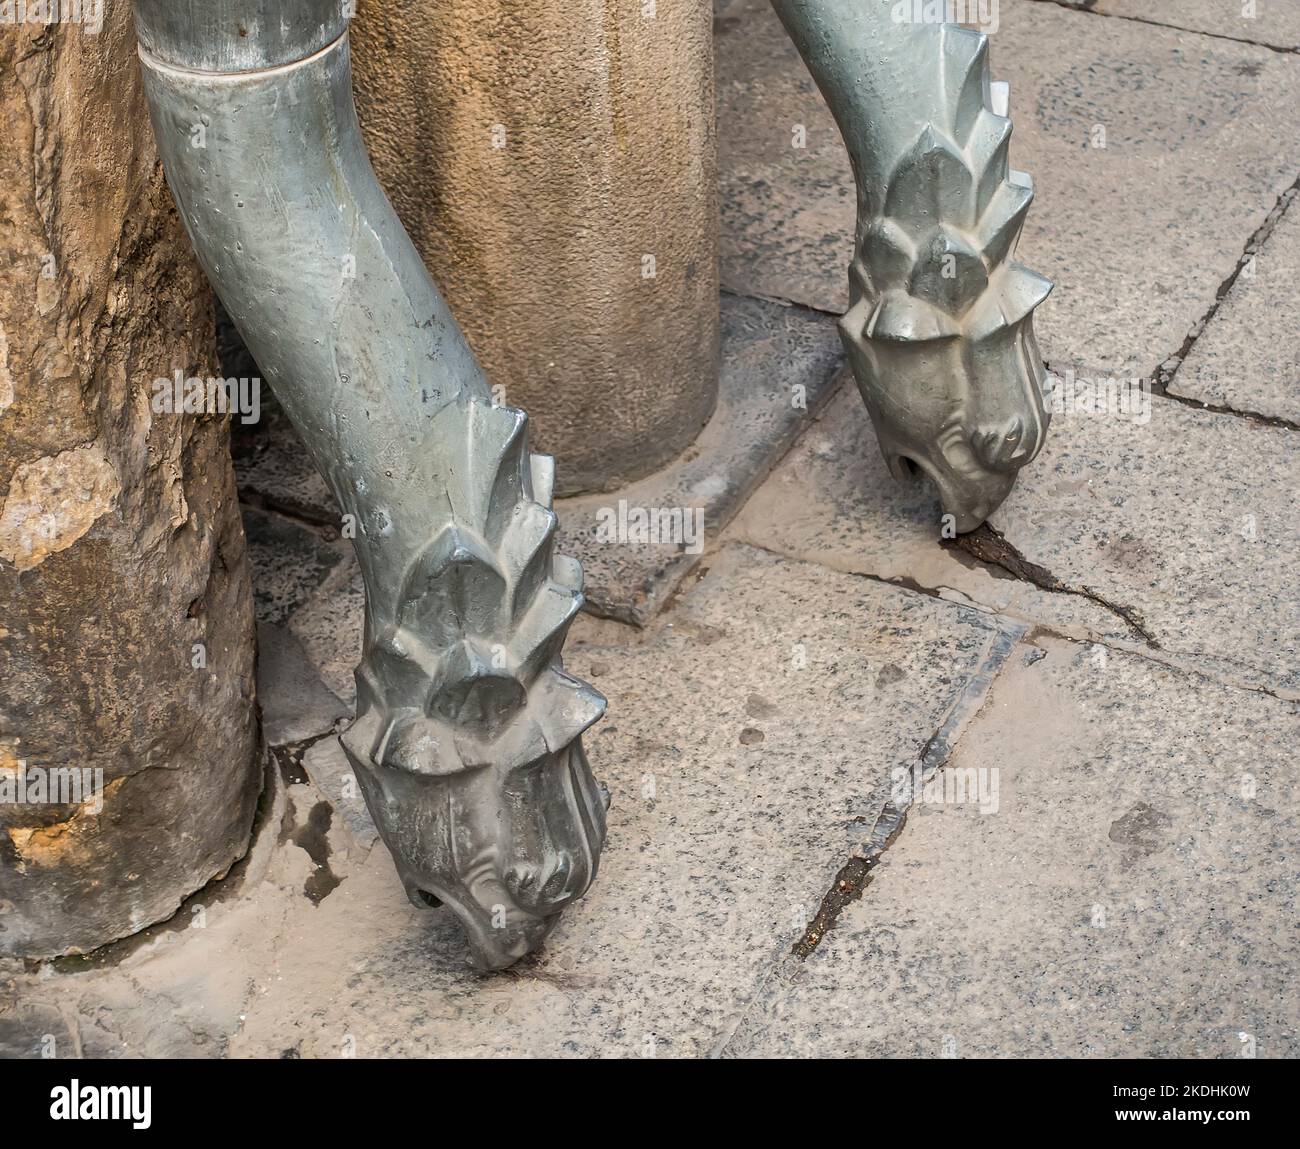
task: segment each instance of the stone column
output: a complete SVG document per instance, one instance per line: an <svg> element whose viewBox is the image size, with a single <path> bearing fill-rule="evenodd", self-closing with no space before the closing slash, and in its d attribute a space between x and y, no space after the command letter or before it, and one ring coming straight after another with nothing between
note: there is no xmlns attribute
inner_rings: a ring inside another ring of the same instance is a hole
<svg viewBox="0 0 1300 1149"><path fill-rule="evenodd" d="M506 0L410 0L360 4L352 29L357 103L365 138L378 175L501 398L529 410L537 447L557 457L557 493L614 489L658 469L687 449L715 406L718 314L716 172L709 0L550 0L526 5Z"/></svg>
<svg viewBox="0 0 1300 1149"><path fill-rule="evenodd" d="M249 575L229 456L227 418L155 410L155 378L213 376L211 300L172 205L152 140L128 5L85 2L76 22L0 26L0 377L0 953L40 957L88 950L172 915L185 897L226 870L245 851L259 791Z"/></svg>

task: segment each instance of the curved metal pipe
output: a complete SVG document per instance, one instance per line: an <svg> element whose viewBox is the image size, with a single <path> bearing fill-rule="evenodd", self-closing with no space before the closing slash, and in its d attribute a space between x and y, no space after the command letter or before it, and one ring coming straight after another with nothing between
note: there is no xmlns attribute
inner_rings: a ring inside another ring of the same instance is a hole
<svg viewBox="0 0 1300 1149"><path fill-rule="evenodd" d="M580 734L603 713L604 698L563 670L560 652L568 626L582 604L580 566L553 553L552 461L528 452L525 414L492 404L484 376L373 174L354 115L346 27L331 0L135 0L146 92L166 175L201 264L356 531L355 546L366 586L366 626L355 722L342 738L378 827L416 905L447 903L463 920L478 964L502 968L539 944L561 908L581 895L594 877L604 836L604 799L583 754Z"/></svg>
<svg viewBox="0 0 1300 1149"><path fill-rule="evenodd" d="M773 0L773 4L838 122L854 171L859 201L854 260L850 268L850 309L840 321L840 332L861 393L872 417L882 452L897 478L918 466L933 478L958 532L975 529L1007 496L1018 472L1042 447L1049 419L1042 392L1045 373L1032 330L1032 310L1049 294L1051 283L1012 259L1032 194L1032 180L1007 166L1009 87L990 82L985 36L955 25L927 22L931 5L907 0Z"/></svg>

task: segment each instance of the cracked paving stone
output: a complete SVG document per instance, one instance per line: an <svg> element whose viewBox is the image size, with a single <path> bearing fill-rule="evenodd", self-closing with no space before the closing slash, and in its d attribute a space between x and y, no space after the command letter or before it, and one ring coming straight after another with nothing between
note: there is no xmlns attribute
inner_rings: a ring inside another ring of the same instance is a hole
<svg viewBox="0 0 1300 1149"><path fill-rule="evenodd" d="M1153 5L1151 0L1096 0L1092 11L1104 15L1153 21L1191 31L1211 34L1292 51L1300 50L1300 6L1292 0L1259 0L1251 6L1254 14L1248 17L1246 0L1179 0L1175 3ZM1085 2L1074 6L1086 6Z"/></svg>
<svg viewBox="0 0 1300 1149"><path fill-rule="evenodd" d="M359 1056L433 1055L688 1056L707 1053L781 955L802 935L836 869L885 801L893 768L911 763L934 739L1009 632L986 614L886 585L733 545L707 555L699 577L648 634L602 620L580 620L565 663L609 693L611 710L585 741L594 767L613 795L609 840L594 889L564 916L543 951L502 976L486 977L468 968L464 937L448 914L409 906L385 849L366 850L333 818L329 866L348 864L347 878L314 906L302 892L316 871L308 854L280 834L263 882L231 903L208 908L206 928L171 931L118 966L26 986L28 996L77 994L88 1042L106 1052L181 1056L185 1048L235 1056L335 1056L349 1047ZM307 773L335 791L343 767L325 760L335 743L324 737L306 752ZM294 786L298 816L315 809L313 788Z"/></svg>
<svg viewBox="0 0 1300 1149"><path fill-rule="evenodd" d="M584 677L596 668L611 709L586 740L593 767L611 791L610 834L599 877L589 894L564 916L542 952L499 977L485 977L465 968L466 944L445 913L410 908L383 850L285 933L291 939L276 956L278 975L232 1042L233 1054L335 1056L350 1034L358 1056L699 1056L708 1050L775 962L799 937L836 869L887 795L891 769L914 760L1003 632L981 613L866 580L732 546L707 557L707 573L682 595L653 634L615 642L599 624L566 651L566 665ZM745 730L761 730L763 739L740 739Z"/></svg>
<svg viewBox="0 0 1300 1149"><path fill-rule="evenodd" d="M864 897L850 906L806 962L788 959L739 1022L722 1056L1210 1058L1300 1055L1300 1015L1295 1004L1294 893L1300 824L1294 801L1294 746L1300 730L1297 705L1226 687L1133 654L1097 651L1051 637L1019 648L941 773L951 781L914 804L906 827L884 856Z"/></svg>
<svg viewBox="0 0 1300 1149"><path fill-rule="evenodd" d="M1208 404L1300 423L1300 346L1296 338L1296 273L1300 266L1300 212L1294 196L1251 262L1247 263L1168 386L1171 394Z"/></svg>
<svg viewBox="0 0 1300 1149"><path fill-rule="evenodd" d="M1300 553L1290 499L1277 497L1300 486L1300 449L1292 432L1151 397L1149 423L1113 415L1060 414L1053 419L1043 454L1020 472L1016 487L990 523L1022 559L1074 593L1054 592L981 563L961 547L939 545L940 508L934 488L924 480L900 483L888 475L857 392L846 386L751 501L726 535L775 552L922 588L1077 637L1131 645L1153 644L1159 655L1242 685L1300 693L1300 606L1293 586Z"/></svg>
<svg viewBox="0 0 1300 1149"><path fill-rule="evenodd" d="M286 625L304 649L311 664L327 688L344 703L350 714L356 702L355 670L362 654L365 602L365 589L359 563L349 544L347 550L332 577L303 602L288 619Z"/></svg>
<svg viewBox="0 0 1300 1149"><path fill-rule="evenodd" d="M1124 416L1067 414L1054 418L1043 455L1021 471L1015 488L990 523L1026 560L1044 567L1067 586L1082 588L1138 619L1161 652L1181 663L1232 682L1300 697L1300 602L1295 593L1295 574L1300 558L1291 494L1300 484L1300 447L1293 432L1152 397L1149 422L1142 424Z"/></svg>
<svg viewBox="0 0 1300 1149"><path fill-rule="evenodd" d="M263 744L271 747L300 742L330 730L338 719L351 716L351 709L325 687L301 643L293 633L284 628L262 623L257 628L258 659L257 666L258 699L262 717Z"/></svg>
<svg viewBox="0 0 1300 1149"><path fill-rule="evenodd" d="M302 765L313 784L340 815L347 830L358 844L365 848L373 846L379 839L378 831L366 805L351 765L337 737L332 735L320 739L307 749L303 756Z"/></svg>
<svg viewBox="0 0 1300 1149"><path fill-rule="evenodd" d="M849 381L746 507L725 536L782 554L923 591L953 601L969 603L1018 619L1043 624L1073 636L1121 640L1132 635L1125 621L1087 597L1052 592L982 563L961 550L940 545L940 507L935 489L924 481L898 482L889 475L857 389Z"/></svg>
<svg viewBox="0 0 1300 1149"><path fill-rule="evenodd" d="M1038 195L1025 229L1020 258L1055 281L1058 290L1036 315L1036 328L1050 359L1079 371L1149 378L1210 309L1245 246L1300 170L1300 137L1294 130L1294 109L1300 102L1300 68L1295 60L1272 50L1121 19L1106 19L1031 0L1003 0L991 46L994 77L1011 83L1012 164L1034 176ZM766 0L719 0L715 12L722 221L722 279L732 292L784 299L840 314L847 305L847 267L855 221L855 198L850 169L832 119ZM793 147L793 125L805 126L807 147ZM1105 129L1105 148L1092 147L1098 125Z"/></svg>

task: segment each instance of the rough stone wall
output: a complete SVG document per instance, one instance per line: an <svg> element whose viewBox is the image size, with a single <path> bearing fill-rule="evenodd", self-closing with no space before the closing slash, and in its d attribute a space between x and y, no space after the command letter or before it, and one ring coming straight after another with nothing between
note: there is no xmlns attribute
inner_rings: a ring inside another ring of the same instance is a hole
<svg viewBox="0 0 1300 1149"><path fill-rule="evenodd" d="M533 4L501 0L396 0L360 4L351 30L358 115L377 174L494 386L503 386L506 402L527 408L535 446L556 456L559 492L611 489L655 470L687 448L712 413L716 392L718 329L717 212L711 14L708 0L594 0Z"/></svg>
<svg viewBox="0 0 1300 1149"><path fill-rule="evenodd" d="M0 576L0 953L35 956L84 951L171 915L184 897L224 871L245 851L258 793L251 595L224 416L153 413L151 381L180 369L188 376L213 376L211 303L157 162L142 89L128 4L105 4L102 31L73 26L0 26ZM80 803L28 802L49 770L103 770L103 789Z"/></svg>

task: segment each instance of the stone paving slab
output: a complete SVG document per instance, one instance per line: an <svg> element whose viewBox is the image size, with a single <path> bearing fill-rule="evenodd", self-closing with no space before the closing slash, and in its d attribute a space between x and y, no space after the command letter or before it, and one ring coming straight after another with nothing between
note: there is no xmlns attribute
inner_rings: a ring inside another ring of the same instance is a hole
<svg viewBox="0 0 1300 1149"><path fill-rule="evenodd" d="M1294 525L1293 500L1285 495L1300 486L1300 447L1294 433L1233 416L1207 413L1160 397L1151 397L1151 420L1143 425L1124 417L1069 415L1053 420L1045 453L1021 474L1017 486L990 523L1030 562L1041 565L1069 587L1085 588L1140 622L1156 655L1172 657L1223 679L1300 698L1300 598L1294 592L1300 544Z"/></svg>
<svg viewBox="0 0 1300 1149"><path fill-rule="evenodd" d="M1300 423L1300 343L1296 313L1297 274L1300 270L1300 212L1293 197L1254 257L1244 265L1242 271L1169 385L1168 392L1204 403Z"/></svg>
<svg viewBox="0 0 1300 1149"><path fill-rule="evenodd" d="M1148 0L1092 0L1092 11L1104 15L1126 17L1294 51L1300 50L1300 6L1292 0L1256 0L1248 6L1248 0L1165 0L1161 4ZM1078 7L1089 7L1089 0L1066 0Z"/></svg>
<svg viewBox="0 0 1300 1149"><path fill-rule="evenodd" d="M940 777L985 778L984 798L997 780L996 812L983 813L950 784L946 801L914 802L905 830L884 855L861 899L849 906L803 965L791 958L769 982L722 1051L727 1056L910 1057L1296 1057L1300 1050L1293 906L1300 824L1294 800L1300 716L1295 705L1234 690L1133 655L1097 652L1059 639L1020 646Z"/></svg>
<svg viewBox="0 0 1300 1149"><path fill-rule="evenodd" d="M243 504L241 511L251 561L256 572L253 587L258 622L281 625L328 579L331 573L351 557L351 546L319 529L285 516Z"/></svg>
<svg viewBox="0 0 1300 1149"><path fill-rule="evenodd" d="M1218 287L1234 268L1247 242L1300 171L1300 134L1294 131L1294 109L1300 102L1300 59L1267 49L1121 19L1107 19L1032 0L1001 0L998 31L991 37L994 76L1011 83L1012 163L1034 176L1038 197L1023 234L1022 259L1057 282L1057 292L1038 313L1037 327L1045 352L1059 367L1148 378L1213 306ZM832 120L766 0L718 0L715 11L722 216L722 280L736 293L783 298L838 314L848 305L846 271L855 220L851 174ZM806 126L807 148L791 146L796 124ZM1092 147L1096 125L1105 127L1105 148Z"/></svg>
<svg viewBox="0 0 1300 1149"><path fill-rule="evenodd" d="M297 636L287 629L267 623L258 623L257 693L262 722L262 741L266 746L273 747L300 742L319 735L330 729L338 719L351 716L351 708L326 688Z"/></svg>
<svg viewBox="0 0 1300 1149"><path fill-rule="evenodd" d="M69 1018L53 1004L42 1002L29 1003L18 999L17 994L3 986L7 992L0 992L0 1059L7 1061L19 1059L66 1058L80 1056L81 1047L75 1027L69 1025Z"/></svg>
<svg viewBox="0 0 1300 1149"><path fill-rule="evenodd" d="M789 556L892 582L1025 621L1047 625L1068 635L1122 640L1133 637L1132 628L1111 610L1081 595L1053 593L978 562L963 551L941 544L941 510L935 489L924 481L898 482L888 472L857 389L850 378L764 486L752 498L725 537Z"/></svg>
<svg viewBox="0 0 1300 1149"><path fill-rule="evenodd" d="M310 595L288 620L287 627L304 649L312 666L327 688L351 709L355 706L356 692L354 673L361 657L364 628L365 591L359 563L349 546L349 552L340 563L329 580Z"/></svg>
<svg viewBox="0 0 1300 1149"><path fill-rule="evenodd" d="M1020 473L1016 488L990 523L1017 552L1072 592L1052 591L979 561L964 547L941 547L937 496L928 482L899 483L888 476L856 391L846 387L736 520L728 536L769 550L911 585L1049 627L1069 635L1150 648L1152 656L1179 660L1225 680L1300 696L1300 598L1293 592L1300 551L1289 497L1278 497L1300 485L1300 450L1293 432L1151 396L1148 423L1120 415L1061 414L1053 419L1043 454Z"/></svg>
<svg viewBox="0 0 1300 1149"><path fill-rule="evenodd" d="M610 838L594 890L563 919L540 956L497 978L466 971L464 942L445 916L411 909L381 848L310 913L296 916L276 957L276 977L255 994L230 1051L236 1055L333 1056L351 1034L359 1056L428 1055L690 1056L703 1054L732 1023L768 969L799 938L845 853L881 806L893 765L915 760L1004 632L983 614L866 580L730 546L708 559L708 569L652 636L617 628L620 642L603 638L599 623L570 643L565 663L609 693L611 710L587 741L592 763L613 794Z"/></svg>

